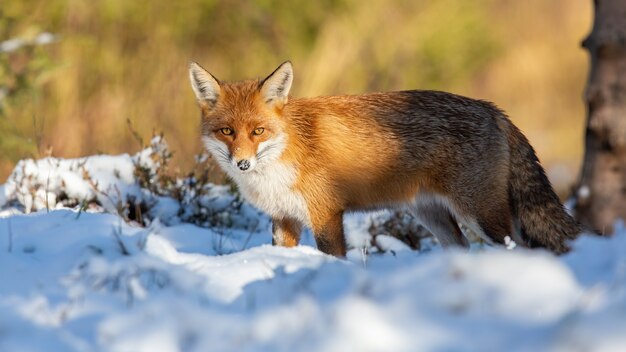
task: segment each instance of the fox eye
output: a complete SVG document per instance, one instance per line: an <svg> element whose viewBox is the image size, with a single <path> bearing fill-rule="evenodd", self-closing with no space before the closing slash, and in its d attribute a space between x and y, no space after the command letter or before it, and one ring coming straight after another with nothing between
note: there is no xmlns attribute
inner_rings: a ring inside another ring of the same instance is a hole
<svg viewBox="0 0 626 352"><path fill-rule="evenodd" d="M264 128L260 127L255 129L254 128L253 134L257 136L262 134L264 132Z"/></svg>
<svg viewBox="0 0 626 352"><path fill-rule="evenodd" d="M220 130L222 134L227 135L231 135L233 134L233 130L230 128L221 128Z"/></svg>

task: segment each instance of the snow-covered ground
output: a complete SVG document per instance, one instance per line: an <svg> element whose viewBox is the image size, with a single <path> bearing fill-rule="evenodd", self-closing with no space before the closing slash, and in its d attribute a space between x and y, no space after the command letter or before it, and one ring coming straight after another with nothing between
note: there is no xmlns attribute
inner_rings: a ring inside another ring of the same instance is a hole
<svg viewBox="0 0 626 352"><path fill-rule="evenodd" d="M445 251L436 246L420 252L411 251L387 237L386 241L393 251L367 256L358 247L367 240L368 216L352 216L345 220L353 248L347 261L329 257L316 250L309 234L304 239L304 245L291 249L270 246L269 219L244 203L228 208L236 200L225 188L215 187L197 202L180 202L166 197L147 194L134 181L133 167L142 162L142 153L134 156L101 156L79 160L23 161L0 190L0 266L0 351L557 351L626 351L626 229L622 224L613 238L582 237L574 243L574 251L560 258L544 251L475 247L469 252ZM115 205L130 195L151 204L145 227L124 220ZM184 221L200 209L183 209L204 204L218 215L202 227ZM99 206L73 205L66 199L97 199ZM229 225L213 219L229 218Z"/></svg>

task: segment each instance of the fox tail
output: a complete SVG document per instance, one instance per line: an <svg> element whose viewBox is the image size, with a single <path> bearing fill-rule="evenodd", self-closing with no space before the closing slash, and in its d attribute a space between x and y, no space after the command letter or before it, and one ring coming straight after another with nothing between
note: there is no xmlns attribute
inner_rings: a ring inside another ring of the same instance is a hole
<svg viewBox="0 0 626 352"><path fill-rule="evenodd" d="M511 202L513 216L518 219L522 238L529 247L543 247L557 253L566 253L569 249L566 241L576 238L582 230L581 226L567 213L553 189L538 159L534 150L524 135L511 123L507 121L509 126L508 133L508 141L510 150L509 195Z"/></svg>

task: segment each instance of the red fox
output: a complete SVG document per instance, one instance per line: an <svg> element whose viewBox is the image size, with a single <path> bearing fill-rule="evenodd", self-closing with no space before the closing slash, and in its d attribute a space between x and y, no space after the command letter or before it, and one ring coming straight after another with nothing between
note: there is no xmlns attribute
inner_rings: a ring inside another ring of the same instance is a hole
<svg viewBox="0 0 626 352"><path fill-rule="evenodd" d="M488 242L503 244L508 236L520 245L546 248L560 254L568 250L567 240L577 236L582 229L566 212L552 188L534 151L525 137L500 109L491 103L438 91L418 90L309 98L292 98L289 94L293 79L292 64L287 60L265 79L236 82L221 82L198 64L191 63L189 69L190 81L201 111L201 128L204 145L224 170L236 183L243 197L272 217L273 225L273 245L297 246L304 225L312 229L319 251L336 256L346 256L346 246L342 219L344 213L385 208L404 208L412 212L443 246L468 246L468 242L459 227L461 223Z"/></svg>

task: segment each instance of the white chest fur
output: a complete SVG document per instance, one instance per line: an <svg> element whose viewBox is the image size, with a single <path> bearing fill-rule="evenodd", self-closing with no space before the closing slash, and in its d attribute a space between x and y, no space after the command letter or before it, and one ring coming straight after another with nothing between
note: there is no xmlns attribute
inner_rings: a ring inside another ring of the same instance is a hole
<svg viewBox="0 0 626 352"><path fill-rule="evenodd" d="M260 143L256 155L256 167L247 172L241 172L233 161L228 148L225 144L214 137L208 136L203 137L204 144L216 159L222 168L237 184L241 192L248 201L274 218L291 218L299 221L306 226L310 226L310 220L305 200L303 196L292 188L297 176L297 170L292 166L280 161L280 156L286 146L286 135L280 135L273 139Z"/></svg>
<svg viewBox="0 0 626 352"><path fill-rule="evenodd" d="M299 220L305 225L310 226L310 222L306 204L304 197L298 192L294 191L292 187L296 179L296 171L294 167L279 161L275 161L270 164L248 173L242 173L234 172L230 173L239 187L245 198L257 207L275 218L282 218L287 217Z"/></svg>

